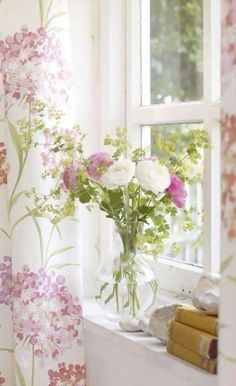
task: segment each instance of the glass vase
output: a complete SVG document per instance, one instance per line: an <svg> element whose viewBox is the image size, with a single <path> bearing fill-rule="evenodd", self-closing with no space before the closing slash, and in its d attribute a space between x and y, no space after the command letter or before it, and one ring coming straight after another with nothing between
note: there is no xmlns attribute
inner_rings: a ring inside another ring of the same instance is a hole
<svg viewBox="0 0 236 386"><path fill-rule="evenodd" d="M119 250L115 247L115 251L110 258L104 261L99 267L96 274L97 289L96 298L102 308L105 317L113 321L118 321L143 317L148 309L152 306L156 299L157 290L158 286L154 271L148 258L142 254L133 242L132 242L128 251L124 252L124 247Z"/></svg>

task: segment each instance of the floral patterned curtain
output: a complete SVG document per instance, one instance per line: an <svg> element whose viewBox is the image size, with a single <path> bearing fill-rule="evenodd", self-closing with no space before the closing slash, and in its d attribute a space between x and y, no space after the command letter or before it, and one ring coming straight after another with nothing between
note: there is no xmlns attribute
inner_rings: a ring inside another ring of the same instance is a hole
<svg viewBox="0 0 236 386"><path fill-rule="evenodd" d="M219 385L234 386L236 377L236 305L235 301L236 295L236 107L235 103L236 99L236 0L222 0L222 106L221 128L222 138L222 260L222 283L221 294L220 337Z"/></svg>
<svg viewBox="0 0 236 386"><path fill-rule="evenodd" d="M51 134L56 132L62 142L70 147L74 140L71 94L71 79L68 65L69 59L67 0L0 0L0 197L0 386L28 386L85 385L85 373L81 319L80 288L80 268L77 249L78 237L75 219L69 216L72 212L68 202L63 197L63 181L58 181L57 189L52 189L52 180L47 176L52 176L57 167L57 150L53 155L49 151Z"/></svg>

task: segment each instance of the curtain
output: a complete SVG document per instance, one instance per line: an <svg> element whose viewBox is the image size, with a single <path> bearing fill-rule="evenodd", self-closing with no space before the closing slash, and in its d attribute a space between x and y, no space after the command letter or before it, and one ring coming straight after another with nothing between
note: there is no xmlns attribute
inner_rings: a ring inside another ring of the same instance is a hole
<svg viewBox="0 0 236 386"><path fill-rule="evenodd" d="M53 174L60 176L61 171L58 165L59 150L54 153L49 152L51 133L57 133L64 145L74 143L72 87L70 68L69 20L67 12L67 0L0 0L0 253L0 386L28 386L85 385L85 372L82 329L80 262L78 260L78 244L77 221L70 215L73 211L71 205L63 195L63 182L59 179L55 190Z"/></svg>
<svg viewBox="0 0 236 386"><path fill-rule="evenodd" d="M221 267L222 275L220 322L219 385L235 386L236 372L236 305L235 301L236 297L236 166L236 109L235 105L236 97L236 0L222 0L222 107L221 126L222 148L222 174L221 176L222 184L222 263Z"/></svg>

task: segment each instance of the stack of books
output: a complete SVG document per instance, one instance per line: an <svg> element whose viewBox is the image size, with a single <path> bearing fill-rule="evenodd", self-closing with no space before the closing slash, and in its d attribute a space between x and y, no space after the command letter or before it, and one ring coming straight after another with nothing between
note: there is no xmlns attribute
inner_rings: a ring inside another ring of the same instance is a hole
<svg viewBox="0 0 236 386"><path fill-rule="evenodd" d="M174 319L173 318L170 325L169 338L167 344L167 351L171 354L213 374L216 374L217 368L217 357L218 335L218 320L216 316L209 315L190 307L177 307Z"/></svg>

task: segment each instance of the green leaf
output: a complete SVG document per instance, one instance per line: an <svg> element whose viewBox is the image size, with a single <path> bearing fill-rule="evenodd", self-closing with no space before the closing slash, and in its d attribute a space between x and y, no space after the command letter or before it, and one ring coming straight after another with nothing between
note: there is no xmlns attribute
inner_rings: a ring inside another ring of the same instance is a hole
<svg viewBox="0 0 236 386"><path fill-rule="evenodd" d="M154 225L157 226L161 225L164 219L165 218L161 215L157 215L157 216L154 215L151 217Z"/></svg>
<svg viewBox="0 0 236 386"><path fill-rule="evenodd" d="M60 248L56 250L49 255L49 258L53 257L53 256L61 254L65 252L74 248L75 248L74 246L70 246L68 247Z"/></svg>
<svg viewBox="0 0 236 386"><path fill-rule="evenodd" d="M108 194L111 206L114 208L118 208L123 207L122 192L116 191L108 190Z"/></svg>
<svg viewBox="0 0 236 386"><path fill-rule="evenodd" d="M236 276L234 275L227 275L227 278L231 281L236 282Z"/></svg>
<svg viewBox="0 0 236 386"><path fill-rule="evenodd" d="M51 32L53 32L51 31L59 33L62 32L68 31L68 29L59 27L53 27L51 28L46 31Z"/></svg>
<svg viewBox="0 0 236 386"><path fill-rule="evenodd" d="M51 269L55 269L59 270L64 268L67 267L71 266L80 267L80 264L76 263L62 263L60 264L61 263L57 264L51 266L47 268L48 270Z"/></svg>
<svg viewBox="0 0 236 386"><path fill-rule="evenodd" d="M8 125L9 125L10 133L11 137L17 153L20 169L22 167L23 161L23 152L21 144L20 137L14 125L7 119Z"/></svg>
<svg viewBox="0 0 236 386"><path fill-rule="evenodd" d="M50 0L49 6L48 7L46 16L45 20L45 24L46 23L49 17L50 11L51 11L54 0Z"/></svg>
<svg viewBox="0 0 236 386"><path fill-rule="evenodd" d="M105 299L104 303L107 304L108 304L110 300L114 297L115 289L115 284L113 287L113 290L111 294Z"/></svg>
<svg viewBox="0 0 236 386"><path fill-rule="evenodd" d="M143 205L138 208L138 209L141 214L146 215L150 214L154 208L152 205L151 207L144 205Z"/></svg>
<svg viewBox="0 0 236 386"><path fill-rule="evenodd" d="M57 18L64 16L68 13L65 12L59 12L55 13L51 18L49 18L45 26L46 30L48 28L52 21L56 19Z"/></svg>
<svg viewBox="0 0 236 386"><path fill-rule="evenodd" d="M103 283L105 284L101 285L99 295L97 295L96 294L95 299L101 299L102 298L102 294L104 290L108 285L110 283Z"/></svg>
<svg viewBox="0 0 236 386"><path fill-rule="evenodd" d="M60 239L61 241L62 239L62 235L59 227L56 223L55 226L55 227L57 231L58 235Z"/></svg>
<svg viewBox="0 0 236 386"><path fill-rule="evenodd" d="M130 302L129 297L127 301L123 306L123 308L127 308L130 304Z"/></svg>
<svg viewBox="0 0 236 386"><path fill-rule="evenodd" d="M89 193L86 191L84 191L79 194L79 198L80 202L84 204L85 203L91 202L90 201L91 197Z"/></svg>
<svg viewBox="0 0 236 386"><path fill-rule="evenodd" d="M11 230L11 237L17 225L20 223L26 218L30 216L29 212L28 214L26 214L17 220L13 226Z"/></svg>
<svg viewBox="0 0 236 386"><path fill-rule="evenodd" d="M0 231L6 235L10 240L11 238L11 236L6 232L8 231L6 231L2 228L0 228Z"/></svg>
<svg viewBox="0 0 236 386"><path fill-rule="evenodd" d="M70 247L65 247L57 249L52 252L47 259L45 263L47 264L45 265L47 265L49 261L52 257L63 253L76 247L72 246L68 246Z"/></svg>
<svg viewBox="0 0 236 386"><path fill-rule="evenodd" d="M11 205L11 210L13 207L17 202L21 195L25 193L25 191L20 191L22 192L17 193L13 199L12 198Z"/></svg>
<svg viewBox="0 0 236 386"><path fill-rule="evenodd" d="M15 362L16 373L18 381L18 386L26 386L26 384L23 373L20 367L16 361Z"/></svg>
<svg viewBox="0 0 236 386"><path fill-rule="evenodd" d="M104 211L110 213L111 209L108 203L104 200L102 200L100 205L99 208Z"/></svg>
<svg viewBox="0 0 236 386"><path fill-rule="evenodd" d="M225 271L225 270L231 263L234 257L235 256L231 255L229 256L225 259L222 261L220 271L221 273Z"/></svg>
<svg viewBox="0 0 236 386"><path fill-rule="evenodd" d="M26 208L28 211L35 225L39 236L40 248L41 263L43 263L43 254L44 250L43 239L42 232L38 221L37 220L37 219L33 214L31 210L27 207Z"/></svg>
<svg viewBox="0 0 236 386"><path fill-rule="evenodd" d="M44 13L43 10L43 0L39 0L40 15L40 22L42 28L43 26Z"/></svg>

